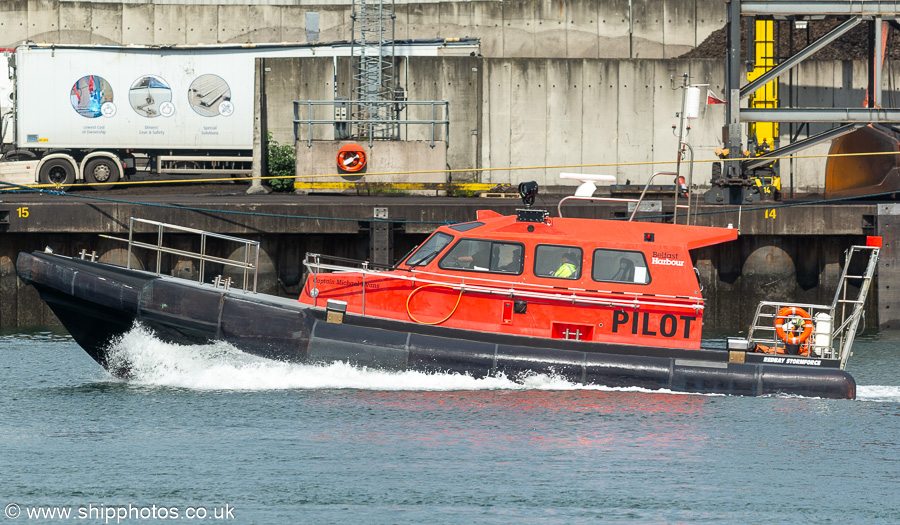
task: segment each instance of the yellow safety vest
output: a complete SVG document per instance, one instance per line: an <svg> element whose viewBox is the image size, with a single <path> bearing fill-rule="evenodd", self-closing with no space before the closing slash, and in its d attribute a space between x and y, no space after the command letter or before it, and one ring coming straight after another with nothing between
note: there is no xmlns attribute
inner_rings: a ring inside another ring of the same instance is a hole
<svg viewBox="0 0 900 525"><path fill-rule="evenodd" d="M565 278L574 276L577 272L575 265L571 263L565 263L560 266L554 274L555 277L561 277Z"/></svg>

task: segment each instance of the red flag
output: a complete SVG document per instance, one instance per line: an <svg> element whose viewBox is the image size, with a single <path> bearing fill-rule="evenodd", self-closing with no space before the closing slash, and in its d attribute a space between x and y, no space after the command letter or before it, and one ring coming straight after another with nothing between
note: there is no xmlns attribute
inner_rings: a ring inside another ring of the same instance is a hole
<svg viewBox="0 0 900 525"><path fill-rule="evenodd" d="M707 105L714 104L727 104L728 102L718 97L710 90L708 90L707 95Z"/></svg>

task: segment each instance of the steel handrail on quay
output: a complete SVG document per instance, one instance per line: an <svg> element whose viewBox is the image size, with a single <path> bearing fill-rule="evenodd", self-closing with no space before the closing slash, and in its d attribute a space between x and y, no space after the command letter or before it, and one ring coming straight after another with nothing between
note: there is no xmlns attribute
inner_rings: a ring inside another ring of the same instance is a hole
<svg viewBox="0 0 900 525"><path fill-rule="evenodd" d="M434 148L436 139L436 126L442 126L444 130L444 140L449 146L449 101L366 101L365 106L386 106L395 110L400 106L430 106L431 118L423 120L405 119L357 119L347 118L319 119L314 118L314 107L331 106L336 110L345 107L349 110L353 106L361 105L360 101L330 100L316 100L298 101L294 100L293 105L294 116L293 123L293 133L295 142L301 139L301 131L305 126L307 146L311 148L313 140L313 127L319 125L361 125L374 126L425 125L430 126L430 146ZM365 136L371 147L375 139L374 134L370 130ZM300 115L302 111L301 106L306 106L307 119L301 119ZM436 118L436 111L438 107L443 108L443 118Z"/></svg>
<svg viewBox="0 0 900 525"><path fill-rule="evenodd" d="M248 292L249 274L252 270L253 278L252 292L257 293L260 242L161 222L131 217L129 221L129 231L127 239L103 235L104 238L128 243L128 254L126 267L132 270L132 248L141 248L156 252L156 274L161 276L161 258L164 253L200 260L199 274L199 283L204 283L205 263L210 262L243 269L243 279L242 288L243 292ZM206 244L208 238L213 238L244 245L244 258L242 262L206 254ZM164 235L167 230L200 235L200 251L196 252L163 246ZM135 223L145 224L157 227L157 243L153 244L134 240ZM255 248L253 263L249 262L251 248ZM213 282L218 286L220 276Z"/></svg>

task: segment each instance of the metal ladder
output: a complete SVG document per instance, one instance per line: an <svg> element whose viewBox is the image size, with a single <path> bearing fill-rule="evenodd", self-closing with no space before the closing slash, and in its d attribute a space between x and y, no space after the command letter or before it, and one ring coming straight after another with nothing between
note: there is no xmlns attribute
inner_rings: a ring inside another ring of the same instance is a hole
<svg viewBox="0 0 900 525"><path fill-rule="evenodd" d="M840 315L842 322L832 333L832 337L838 337L838 348L840 349L841 369L844 369L851 354L851 350L859 322L863 314L863 308L877 265L880 248L872 246L852 246L847 255L839 286L836 292L832 308L836 311L839 306L841 310ZM864 275L860 276L847 275L855 255L860 254L869 251L868 261ZM848 284L851 279L862 279L856 299L847 299ZM851 313L847 315L847 307L851 306Z"/></svg>
<svg viewBox="0 0 900 525"><path fill-rule="evenodd" d="M846 253L841 278L831 305L820 305L766 301L760 302L749 330L747 340L752 344L770 345L774 347L783 347L784 343L777 337L774 324L780 310L786 307L797 307L806 310L812 319L814 329L807 340L812 341L811 355L828 359L840 359L840 368L844 369L851 354L851 349L877 265L880 246L854 245ZM860 258L868 255L865 272L861 275L850 275L850 269ZM830 319L830 331L824 333L820 322L822 313L827 313ZM850 285L861 279L858 292L854 298L848 298Z"/></svg>

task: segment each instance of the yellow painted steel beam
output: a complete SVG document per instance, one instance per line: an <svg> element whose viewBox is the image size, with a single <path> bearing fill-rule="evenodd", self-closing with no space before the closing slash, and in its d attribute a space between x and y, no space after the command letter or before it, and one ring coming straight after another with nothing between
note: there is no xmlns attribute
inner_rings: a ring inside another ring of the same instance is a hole
<svg viewBox="0 0 900 525"><path fill-rule="evenodd" d="M748 72L747 77L750 82L772 69L777 65L775 58L774 21L770 20L755 20L755 26L756 38L754 43L755 55L755 65L753 71ZM769 82L758 89L749 98L750 108L773 109L778 107L778 86L777 79ZM755 135L758 145L768 144L770 150L774 148L774 140L778 135L778 123L774 122L749 123L749 135Z"/></svg>

